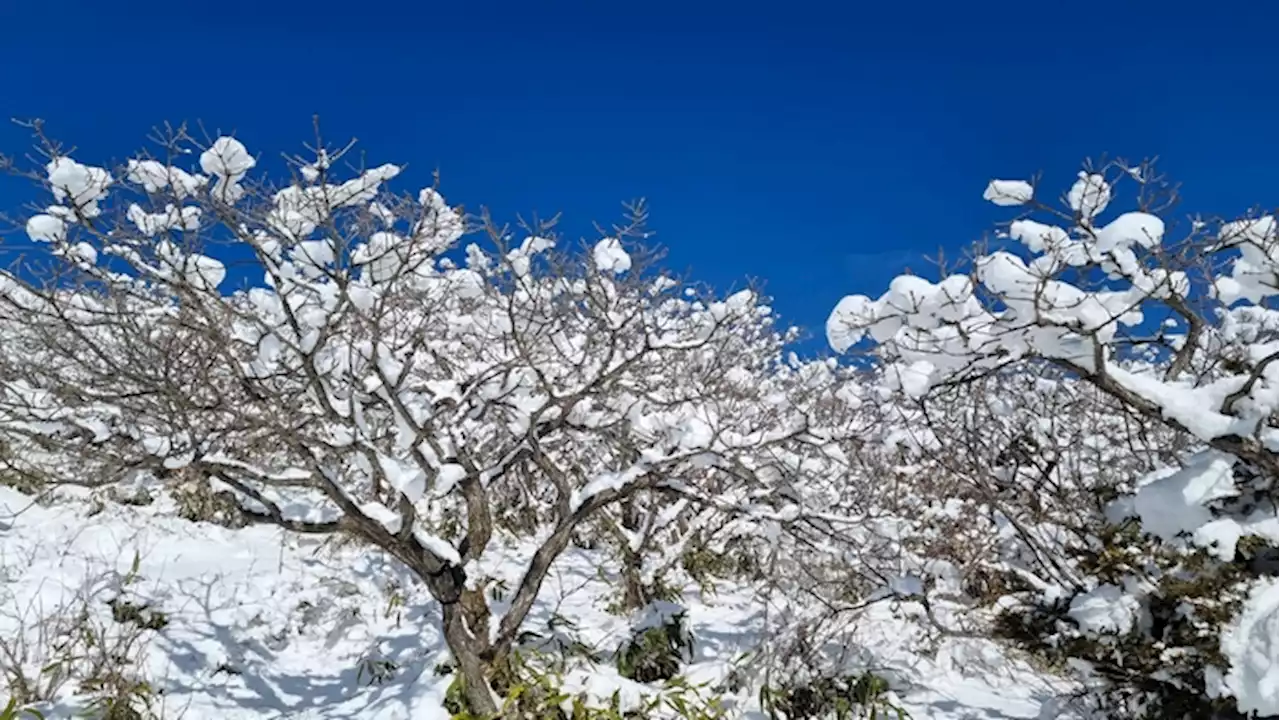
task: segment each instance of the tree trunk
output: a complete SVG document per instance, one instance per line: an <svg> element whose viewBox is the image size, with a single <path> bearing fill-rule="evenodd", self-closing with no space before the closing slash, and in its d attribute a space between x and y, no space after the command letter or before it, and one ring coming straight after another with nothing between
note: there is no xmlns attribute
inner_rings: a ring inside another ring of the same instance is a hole
<svg viewBox="0 0 1280 720"><path fill-rule="evenodd" d="M500 709L488 682L487 664L480 658L488 644L488 638L479 638L467 627L464 610L459 603L443 605L443 621L446 641L452 654L458 665L457 671L463 683L464 697L471 713L486 718L497 718Z"/></svg>
<svg viewBox="0 0 1280 720"><path fill-rule="evenodd" d="M641 555L631 552L629 548L623 548L623 559L621 571L623 583L623 609L627 611L633 611L644 607L649 601L649 593L643 584Z"/></svg>
<svg viewBox="0 0 1280 720"><path fill-rule="evenodd" d="M485 658L491 651L488 629L488 608L481 593L479 597L481 608L475 607L476 592L466 588L466 572L459 566L442 561L415 542L400 542L375 528L364 527L365 534L386 543L382 545L410 568L442 608L442 622L445 640L458 666L457 670L464 686L464 694L470 713L487 718L498 716L499 708L488 682L488 663ZM484 614L483 621L473 615ZM477 633L477 629L483 629L483 634Z"/></svg>
<svg viewBox="0 0 1280 720"><path fill-rule="evenodd" d="M642 578L643 555L631 548L629 533L639 533L643 524L634 496L627 499L622 505L621 529L613 527L622 557L621 573L623 582L623 609L629 611L637 610L648 604L650 598Z"/></svg>

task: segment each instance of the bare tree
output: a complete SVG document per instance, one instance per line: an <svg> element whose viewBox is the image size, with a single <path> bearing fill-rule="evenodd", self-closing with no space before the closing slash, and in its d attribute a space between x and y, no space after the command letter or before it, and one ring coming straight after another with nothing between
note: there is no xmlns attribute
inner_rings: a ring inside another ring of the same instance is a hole
<svg viewBox="0 0 1280 720"><path fill-rule="evenodd" d="M915 449L911 459L937 474L959 506L938 514L968 524L964 559L1014 576L1023 601L1017 636L1035 649L1089 664L1121 702L1123 716L1174 717L1274 711L1275 643L1266 623L1275 623L1275 549L1280 401L1277 214L1256 210L1237 220L1173 217L1177 194L1148 164L1088 164L1058 206L1037 201L1037 187L1022 181L991 181L984 197L993 203L1027 210L1001 232L1010 248L976 247L965 267L937 282L904 274L878 299L848 296L835 309L828 323L828 340L842 353L870 336L882 375L882 389L900 399L897 425ZM1101 222L1102 212L1128 188L1137 208ZM935 529L948 521L926 518L918 527ZM988 515L975 524L960 509ZM1255 643L1247 654L1231 643Z"/></svg>
<svg viewBox="0 0 1280 720"><path fill-rule="evenodd" d="M472 224L431 186L412 196L393 195L384 186L402 170L395 165L350 168L351 147L328 149L318 134L307 158L286 157L291 180L274 186L242 143L226 136L199 143L182 127L158 132L156 152L108 169L78 163L37 125L36 167L9 157L3 165L51 191L54 202L20 219L33 246L0 281L0 438L9 448L9 470L48 482L110 483L135 473L193 472L234 493L246 517L300 533L347 533L389 553L410 568L440 605L443 627L473 712L497 712L493 692L547 573L574 535L595 519L624 518L639 502L662 514L678 502L731 514L774 512L765 502L784 480L823 474L829 446L851 430L847 421L828 423L817 402L841 382L833 373L818 381L794 369L780 373L783 333L752 290L717 299L656 270L654 254L636 246L645 238L643 205L633 207L627 222L579 251L560 251L547 223L531 223L518 233L483 216ZM499 529L522 523L539 540L504 615L492 614L474 569ZM470 228L482 231L482 242L456 247Z"/></svg>

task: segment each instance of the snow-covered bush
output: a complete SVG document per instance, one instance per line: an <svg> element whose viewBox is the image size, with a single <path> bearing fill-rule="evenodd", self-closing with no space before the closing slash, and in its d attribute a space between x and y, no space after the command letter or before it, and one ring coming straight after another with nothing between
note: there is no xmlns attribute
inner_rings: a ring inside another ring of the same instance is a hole
<svg viewBox="0 0 1280 720"><path fill-rule="evenodd" d="M764 688L761 694L763 708L771 720L874 720L878 718L895 718L903 720L910 717L906 711L897 705L885 680L870 672L848 677L790 678L776 685Z"/></svg>
<svg viewBox="0 0 1280 720"><path fill-rule="evenodd" d="M235 498L241 518L307 534L341 534L382 549L408 567L436 600L471 712L489 716L499 708L488 682L507 667L543 581L561 552L588 527L612 526L618 545L637 557L658 552L662 566L679 566L684 538L736 520L791 524L855 491L840 482L840 441L858 430L835 393L846 376L826 364L787 359L770 308L750 289L718 298L660 272L643 248L643 210L580 252L560 249L546 226L528 227L518 234L483 217L477 227L430 186L406 197L386 189L402 170L394 165L339 170L351 156L318 144L308 157L289 160L290 181L274 185L245 145L230 136L197 143L181 128L161 133L156 149L110 169L80 163L35 127L46 162L32 169L8 159L4 165L48 190L52 200L19 220L37 253L0 279L0 435L11 471L49 483L102 484L181 472ZM532 543L523 577L496 603L486 596L483 567L496 538ZM481 229L479 242L458 247L465 233Z"/></svg>
<svg viewBox="0 0 1280 720"><path fill-rule="evenodd" d="M670 607L663 603L653 603L637 623L633 634L617 651L617 667L621 676L643 682L667 681L677 676L683 663L692 651L694 643L686 625L685 615L680 607Z"/></svg>
<svg viewBox="0 0 1280 720"><path fill-rule="evenodd" d="M140 668L140 661L155 633L168 622L165 613L134 598L135 587L142 579L138 572L138 559L125 571L114 570L63 583L26 573L32 558L8 555L0 558L0 679L0 696L15 707L31 708L32 718L36 708L67 693L75 694L85 715L110 720L141 720L158 717L159 696ZM81 558L68 558L69 566Z"/></svg>
<svg viewBox="0 0 1280 720"><path fill-rule="evenodd" d="M1001 611L997 627L1046 658L1078 671L1108 711L1124 717L1203 717L1215 713L1274 715L1277 708L1276 586L1278 405L1277 216L1258 211L1233 222L1194 217L1175 224L1172 192L1148 166L1111 165L1082 171L1059 208L1037 201L1037 189L1022 181L992 181L984 197L999 205L1026 208L1001 234L1005 249L977 248L968 265L936 282L908 274L897 278L880 298L848 296L834 309L827 327L830 344L843 353L868 340L879 360L881 393L896 418L882 434L899 449L899 472L928 478L933 498L913 524L914 545L933 559L932 589L965 593L964 570L988 568L999 581L985 599ZM1106 219L1106 207L1131 189L1136 209Z"/></svg>

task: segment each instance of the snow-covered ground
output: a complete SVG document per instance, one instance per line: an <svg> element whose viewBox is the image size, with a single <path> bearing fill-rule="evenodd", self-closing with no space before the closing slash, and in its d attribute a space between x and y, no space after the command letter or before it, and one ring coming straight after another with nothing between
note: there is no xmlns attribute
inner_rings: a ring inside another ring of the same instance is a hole
<svg viewBox="0 0 1280 720"><path fill-rule="evenodd" d="M131 577L125 595L164 614L168 624L144 637L141 671L162 694L165 716L192 718L362 718L390 720L448 718L441 704L450 681L437 667L448 658L430 598L380 553L352 546L335 547L263 526L237 530L170 517L164 498L145 508L72 499L44 506L13 490L0 487L0 561L5 581L0 592L0 637L37 637L38 618L78 609L77 597L93 596L87 607L109 622L111 614L106 602L120 593L121 578ZM915 718L1029 718L1053 716L1053 684L983 640L946 640L926 651L918 628L898 607L876 606L859 622L855 655L891 683L898 701ZM528 630L580 642L606 661L567 673L566 686L606 698L617 689L625 702L651 690L619 676L606 660L631 632L631 620L605 611L612 587L589 552L569 551L557 565L527 623ZM764 605L744 588L723 587L713 595L687 594L688 620L697 645L683 676L694 683L721 681L741 654L752 649L768 623ZM745 690L738 696L721 697L736 716L762 718L756 694ZM49 717L69 717L76 710L71 696L47 709ZM514 580L521 548L512 546L510 567L494 568ZM44 661L39 642L33 644L33 667ZM384 682L369 681L376 669L390 670Z"/></svg>

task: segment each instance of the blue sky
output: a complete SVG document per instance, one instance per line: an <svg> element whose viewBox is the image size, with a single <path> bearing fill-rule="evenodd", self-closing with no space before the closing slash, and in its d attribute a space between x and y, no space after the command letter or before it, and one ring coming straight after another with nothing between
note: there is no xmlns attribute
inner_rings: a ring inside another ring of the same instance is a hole
<svg viewBox="0 0 1280 720"><path fill-rule="evenodd" d="M751 276L764 281L784 317L818 332L831 307L846 292L877 293L904 264L921 270L920 255L969 243L1005 215L979 199L992 176L1025 177L1042 169L1057 190L1068 184L1083 157L1105 153L1134 159L1159 154L1165 171L1183 182L1189 209L1228 215L1277 198L1277 5L1272 2L1126 2L722 4L704 3L451 3L223 1L216 3L64 1L0 3L0 25L9 29L0 51L0 114L48 119L52 133L79 146L84 161L127 156L158 121L198 120L238 134L254 152L294 151L310 136L310 117L319 112L330 139L359 137L372 162L410 163L409 181L425 183L438 167L450 202L489 206L501 217L564 212L567 235L588 235L592 220L614 220L624 199L648 197L658 239L670 249L669 265L727 289ZM0 147L9 152L25 146L21 130L2 127ZM16 196L5 184L0 200L9 205Z"/></svg>

